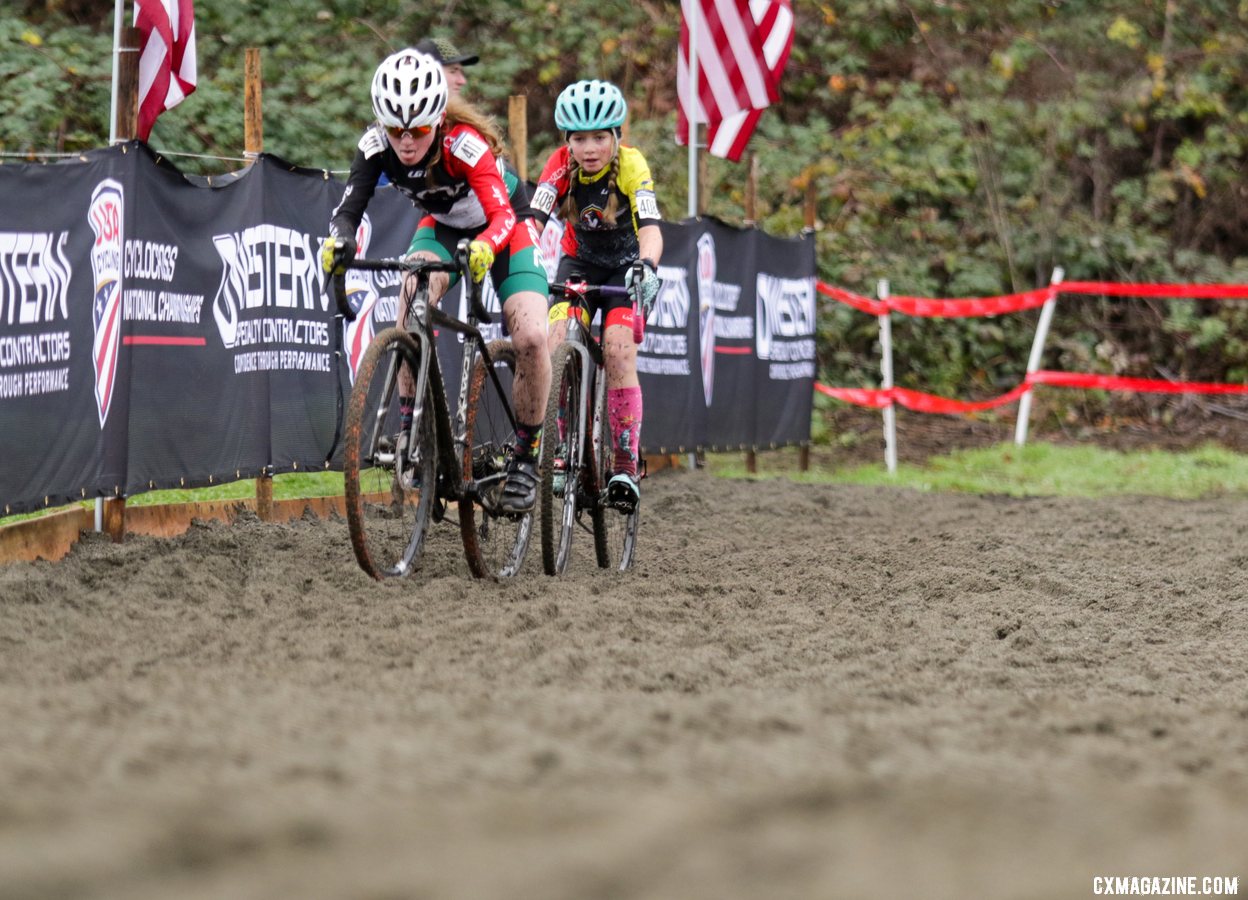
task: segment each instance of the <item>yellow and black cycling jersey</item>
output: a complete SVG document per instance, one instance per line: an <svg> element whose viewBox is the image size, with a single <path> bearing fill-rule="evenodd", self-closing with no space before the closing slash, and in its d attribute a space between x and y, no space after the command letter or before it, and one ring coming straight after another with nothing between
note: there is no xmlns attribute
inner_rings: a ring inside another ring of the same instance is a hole
<svg viewBox="0 0 1248 900"><path fill-rule="evenodd" d="M612 164L591 175L578 168L566 146L556 150L546 162L531 202L535 218L542 224L559 210L570 192L576 211L575 221L565 224L562 248L564 254L596 266L612 269L635 262L639 256L638 229L661 220L649 167L642 153L634 147L620 145L617 171ZM606 214L613 191L617 196L617 213L614 223L607 221Z"/></svg>

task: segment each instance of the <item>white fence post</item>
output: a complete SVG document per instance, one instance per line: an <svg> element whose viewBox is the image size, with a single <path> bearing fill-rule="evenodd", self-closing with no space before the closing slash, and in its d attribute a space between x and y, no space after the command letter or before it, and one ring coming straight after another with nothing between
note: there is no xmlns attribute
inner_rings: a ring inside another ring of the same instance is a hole
<svg viewBox="0 0 1248 900"><path fill-rule="evenodd" d="M1042 360L1044 347L1056 304L1058 289L1064 278L1064 269L1057 266L1053 272L1050 284L1052 292L1042 308L1028 361L1027 372L1028 376L1039 370ZM1015 442L1017 446L1024 446L1027 438L1032 400L1032 387L1028 385L1020 398L1016 426Z"/></svg>
<svg viewBox="0 0 1248 900"><path fill-rule="evenodd" d="M893 354L891 331L891 311L878 316L880 341L882 349L882 368L881 377L883 390L890 390L894 387ZM883 408L883 416L885 436L885 456L887 472L895 474L897 467L896 432L895 423L895 408L891 398L888 405ZM877 299L885 303L890 295L890 285L888 279L880 279L877 284Z"/></svg>

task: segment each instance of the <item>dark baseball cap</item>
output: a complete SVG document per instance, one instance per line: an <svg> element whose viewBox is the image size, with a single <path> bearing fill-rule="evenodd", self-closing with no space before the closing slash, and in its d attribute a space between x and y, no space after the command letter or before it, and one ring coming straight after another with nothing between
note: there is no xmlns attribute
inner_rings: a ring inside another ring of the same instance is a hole
<svg viewBox="0 0 1248 900"><path fill-rule="evenodd" d="M444 38L427 38L422 39L415 45L416 49L431 56L444 65L454 65L469 66L478 63L479 57L474 54L464 54L450 41Z"/></svg>

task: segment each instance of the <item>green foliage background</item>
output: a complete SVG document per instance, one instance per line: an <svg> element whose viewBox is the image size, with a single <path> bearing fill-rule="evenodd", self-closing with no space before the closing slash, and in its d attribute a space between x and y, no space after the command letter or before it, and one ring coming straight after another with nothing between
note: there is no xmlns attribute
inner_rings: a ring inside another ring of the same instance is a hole
<svg viewBox="0 0 1248 900"><path fill-rule="evenodd" d="M773 234L794 234L802 227L805 186L816 183L820 277L866 295L887 277L894 293L944 297L1008 293L1046 284L1057 265L1073 280L1248 282L1248 189L1243 180L1248 128L1248 0L793 0L799 28L779 105L766 114L751 146L758 159L759 225ZM580 76L614 79L631 99L630 136L650 157L667 217L679 220L686 207L686 155L673 141L679 4L673 0L486 0L425 3L400 0L196 0L200 87L183 105L158 120L150 142L163 151L242 157L243 48L263 46L265 149L294 163L343 170L368 116L371 70L384 54L432 32L483 56L470 73L469 95L505 122L508 95L527 94L530 169L556 144L550 114L559 89ZM107 143L113 4L78 0L5 0L17 13L0 19L0 153L69 152ZM1242 381L1248 373L1247 306L1241 303L1143 301L1069 297L1060 304L1047 366L1147 377ZM1034 313L986 319L894 321L900 385L965 397L990 396L1018 382L1024 370ZM832 384L872 385L878 377L877 325L870 317L830 304L820 314L821 375ZM746 167L710 159L707 212L729 221L742 221ZM221 171L238 163L180 158L187 171ZM1094 415L1105 397L1081 394L1082 413Z"/></svg>

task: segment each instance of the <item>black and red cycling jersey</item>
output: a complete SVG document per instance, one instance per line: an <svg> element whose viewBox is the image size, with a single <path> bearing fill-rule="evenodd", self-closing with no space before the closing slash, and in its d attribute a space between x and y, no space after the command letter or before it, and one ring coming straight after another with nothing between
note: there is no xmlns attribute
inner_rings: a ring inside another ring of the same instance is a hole
<svg viewBox="0 0 1248 900"><path fill-rule="evenodd" d="M547 161L532 199L533 215L543 225L571 192L578 211L578 221L566 224L561 247L565 255L602 268L616 269L636 261L639 254L637 232L643 225L656 224L661 220L649 167L642 153L635 148L621 145L619 149L619 170L614 187L610 187L609 165L591 176L579 169L575 178L569 175L570 151L566 145L555 151ZM613 189L619 199L617 220L613 226L603 216Z"/></svg>
<svg viewBox="0 0 1248 900"><path fill-rule="evenodd" d="M531 216L526 186L499 157L495 157L484 137L471 126L461 122L442 134L439 159L433 160L439 145L433 144L425 157L413 166L403 165L379 124L368 129L360 139L342 200L332 214L330 233L336 236L354 236L383 172L392 184L437 221L489 243L497 254L506 246L518 218Z"/></svg>

